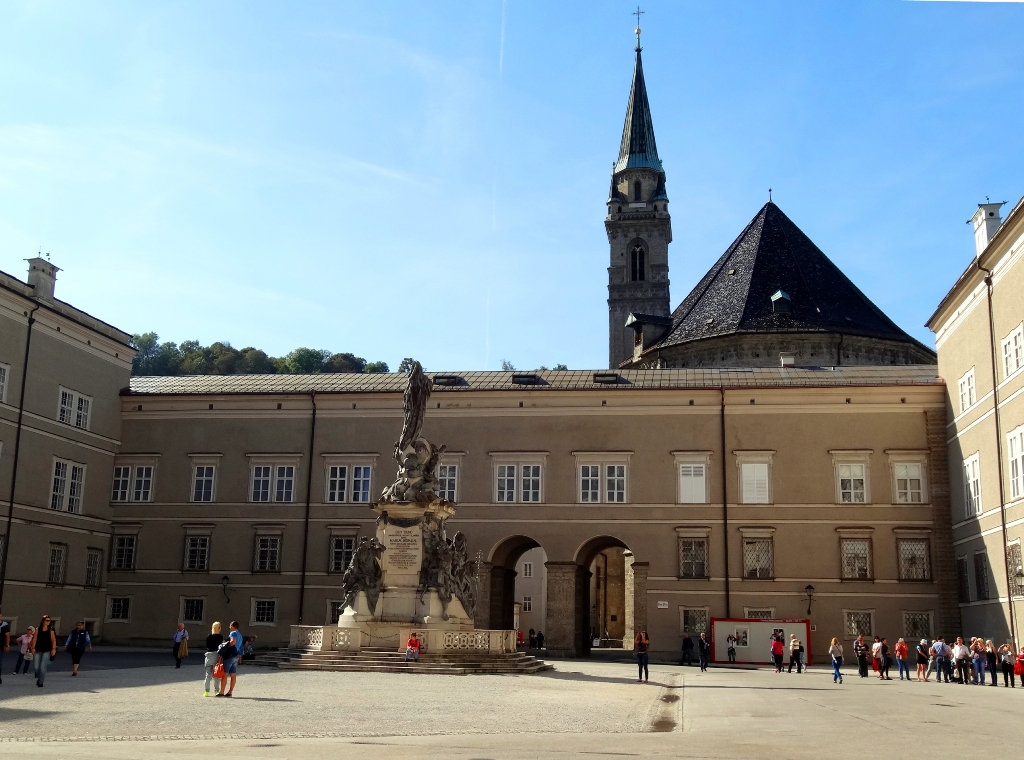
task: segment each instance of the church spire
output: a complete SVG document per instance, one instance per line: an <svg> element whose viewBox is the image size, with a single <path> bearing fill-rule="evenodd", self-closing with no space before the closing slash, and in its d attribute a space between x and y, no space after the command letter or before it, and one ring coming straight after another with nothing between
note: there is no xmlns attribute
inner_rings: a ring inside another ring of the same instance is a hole
<svg viewBox="0 0 1024 760"><path fill-rule="evenodd" d="M620 147L620 153L614 168L616 173L628 168L648 168L662 173L663 169L657 150L651 114L643 74L640 41L640 29L637 25L637 41L634 73Z"/></svg>

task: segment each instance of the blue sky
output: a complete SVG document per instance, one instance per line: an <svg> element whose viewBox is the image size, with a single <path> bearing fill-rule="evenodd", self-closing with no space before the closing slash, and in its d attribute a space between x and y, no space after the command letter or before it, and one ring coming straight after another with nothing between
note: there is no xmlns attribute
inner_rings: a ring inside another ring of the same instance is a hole
<svg viewBox="0 0 1024 760"><path fill-rule="evenodd" d="M281 354L299 345L349 352L396 366L404 355L419 358L428 369L495 369L504 357L523 369L563 362L574 368L602 367L607 360L607 244L603 227L609 171L618 149L631 74L634 23L629 2L319 3L59 3L6 1L0 4L0 269L24 277L24 260L42 248L61 269L57 296L130 332L157 331L165 340L224 340ZM780 207L899 325L931 346L923 322L974 254L968 218L986 195L1013 203L1024 193L1024 43L1024 5L1007 3L655 1L643 5L645 71L660 155L666 168L674 235L669 261L674 307L765 202L769 185Z"/></svg>

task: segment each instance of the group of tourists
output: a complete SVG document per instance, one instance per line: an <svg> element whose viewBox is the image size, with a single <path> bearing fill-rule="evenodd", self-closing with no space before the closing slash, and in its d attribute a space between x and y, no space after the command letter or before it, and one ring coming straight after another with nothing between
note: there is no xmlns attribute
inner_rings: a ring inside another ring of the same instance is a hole
<svg viewBox="0 0 1024 760"><path fill-rule="evenodd" d="M206 637L204 659L205 676L203 697L211 697L211 689L215 681L220 688L213 696L231 698L237 681L237 668L244 651L245 643L237 622L232 620L229 624L229 632L226 638L222 633L222 626L220 622L214 622L211 627L211 633ZM180 648L176 647L175 654L177 659ZM180 641L188 638L186 633ZM179 631L184 630L183 626L179 626Z"/></svg>
<svg viewBox="0 0 1024 760"><path fill-rule="evenodd" d="M901 637L891 649L885 637L876 637L870 645L864 636L858 636L853 645L853 651L858 663L858 675L863 678L869 677L869 661L871 670L879 680L893 680L889 674L893 662L898 667L899 680L929 682L931 675L935 674L936 682L955 683L967 685L986 685L986 671L991 675L991 686L998 686L997 672L1002 671L1004 687L1015 688L1016 677L1021 676L1024 685L1024 646L1017 654L1009 643L997 647L991 639L972 638L969 645L959 636L951 647L942 636L934 640L922 639L915 645L916 675L912 680L909 664L911 647ZM833 637L829 651L832 662L834 683L842 683L843 648L838 639Z"/></svg>
<svg viewBox="0 0 1024 760"><path fill-rule="evenodd" d="M49 615L43 615L38 626L28 626L22 635L15 638L15 644L18 648L18 657L13 674L27 674L32 665L37 687L44 687L49 664L57 658L58 638ZM71 655L73 667L71 675L77 676L83 654L92 649L92 641L83 621L78 621L75 627L64 641L64 650ZM0 683L2 683L3 653L10 651L12 633L9 625L0 614Z"/></svg>

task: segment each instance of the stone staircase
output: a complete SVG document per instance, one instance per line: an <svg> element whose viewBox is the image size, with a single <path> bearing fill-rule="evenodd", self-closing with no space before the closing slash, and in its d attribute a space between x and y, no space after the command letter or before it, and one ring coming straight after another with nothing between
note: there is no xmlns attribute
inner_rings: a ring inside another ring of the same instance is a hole
<svg viewBox="0 0 1024 760"><path fill-rule="evenodd" d="M553 666L523 652L506 653L466 652L421 653L420 660L405 662L403 652L380 648L364 648L356 652L336 651L317 651L283 648L274 652L261 653L247 664L294 670L309 670L339 672L429 673L451 675L486 674L533 674L553 669Z"/></svg>

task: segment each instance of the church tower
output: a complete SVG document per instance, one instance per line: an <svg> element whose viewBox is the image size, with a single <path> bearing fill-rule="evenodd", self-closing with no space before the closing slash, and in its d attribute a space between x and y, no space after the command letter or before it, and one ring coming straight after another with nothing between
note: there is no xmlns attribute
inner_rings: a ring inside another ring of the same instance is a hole
<svg viewBox="0 0 1024 760"><path fill-rule="evenodd" d="M646 317L642 321L668 324L670 313L668 266L668 246L672 238L664 171L658 154L642 68L640 30L638 26L633 78L618 157L613 169L605 226L610 247L609 286L609 368L615 368L633 356L635 330L625 325L631 314Z"/></svg>

